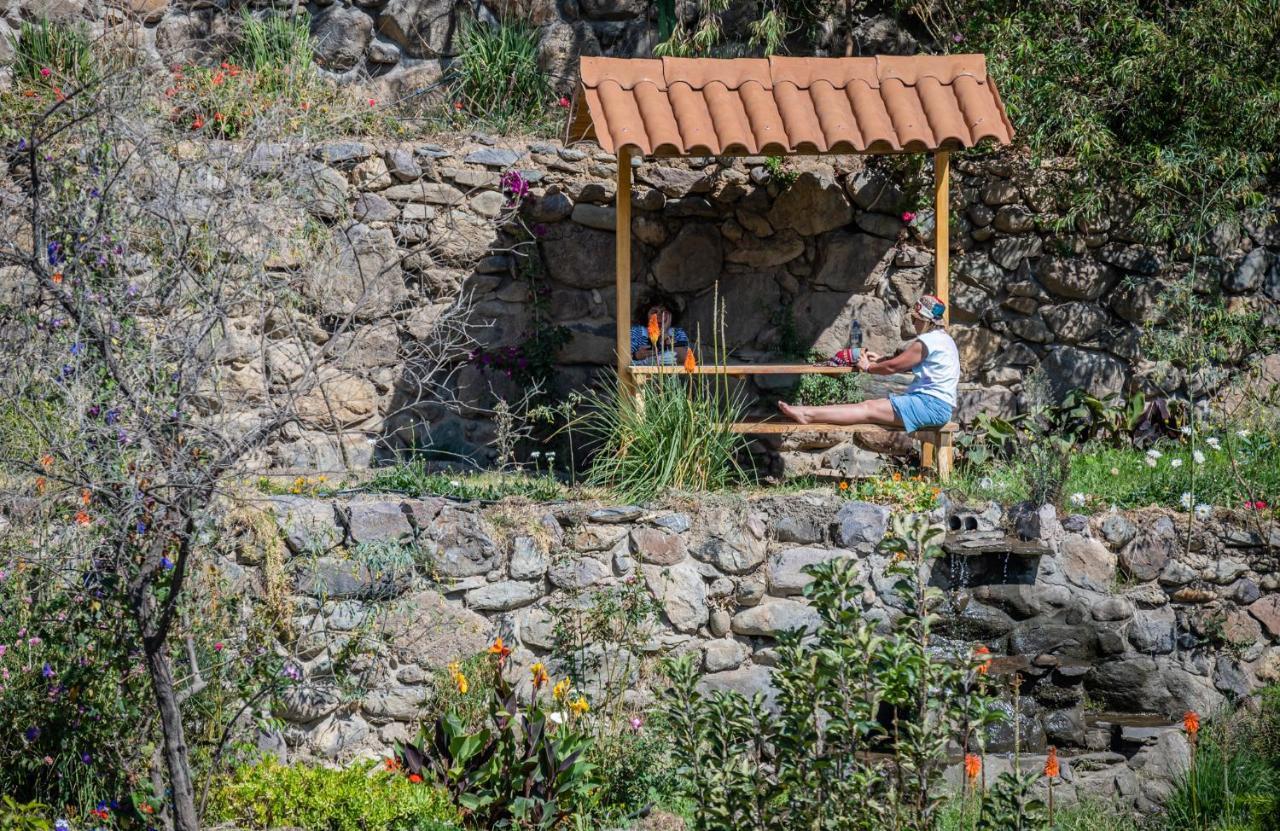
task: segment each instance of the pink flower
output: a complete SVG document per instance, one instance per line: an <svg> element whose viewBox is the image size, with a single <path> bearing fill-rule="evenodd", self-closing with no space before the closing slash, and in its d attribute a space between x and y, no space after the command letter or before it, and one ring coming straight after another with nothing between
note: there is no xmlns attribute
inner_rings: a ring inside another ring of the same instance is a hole
<svg viewBox="0 0 1280 831"><path fill-rule="evenodd" d="M561 96L558 101L558 106L562 108L568 108L570 105L570 100L566 97Z"/></svg>
<svg viewBox="0 0 1280 831"><path fill-rule="evenodd" d="M916 214L911 211L906 211L902 214L901 218L904 223L910 223L916 218Z"/></svg>
<svg viewBox="0 0 1280 831"><path fill-rule="evenodd" d="M216 642L213 647L216 652L219 652L223 650L224 646L222 642Z"/></svg>
<svg viewBox="0 0 1280 831"><path fill-rule="evenodd" d="M50 77L52 73L51 69L47 67L40 68L40 74L42 78L46 78Z"/></svg>
<svg viewBox="0 0 1280 831"><path fill-rule="evenodd" d="M376 99L372 98L371 98L369 99L368 100L368 104L371 108L372 107L376 106Z"/></svg>
<svg viewBox="0 0 1280 831"><path fill-rule="evenodd" d="M43 760L45 764L51 766L55 760L50 756L46 755Z"/></svg>
<svg viewBox="0 0 1280 831"><path fill-rule="evenodd" d="M962 33L956 33L953 37L953 42L959 43L963 41L964 37Z"/></svg>

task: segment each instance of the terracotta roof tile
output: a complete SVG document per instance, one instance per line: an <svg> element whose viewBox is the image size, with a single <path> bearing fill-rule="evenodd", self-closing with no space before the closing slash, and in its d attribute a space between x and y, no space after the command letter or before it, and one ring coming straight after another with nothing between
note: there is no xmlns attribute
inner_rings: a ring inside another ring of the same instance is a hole
<svg viewBox="0 0 1280 831"><path fill-rule="evenodd" d="M981 54L829 58L707 59L667 58L659 59L581 58L581 83L576 94L568 128L567 141L594 140L608 152L627 147L646 155L707 155L921 151L972 146L986 137L1009 144L1014 132Z"/></svg>

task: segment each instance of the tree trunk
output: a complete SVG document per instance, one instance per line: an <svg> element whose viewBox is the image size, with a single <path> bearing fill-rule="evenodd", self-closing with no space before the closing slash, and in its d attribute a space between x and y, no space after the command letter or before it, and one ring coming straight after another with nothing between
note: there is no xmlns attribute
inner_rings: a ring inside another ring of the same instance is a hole
<svg viewBox="0 0 1280 831"><path fill-rule="evenodd" d="M139 621L142 625L144 650L155 699L159 708L163 737L163 750L169 777L170 799L173 808L174 831L198 831L199 823L195 803L190 764L177 692L174 688L171 657L164 639L147 635L145 622Z"/></svg>

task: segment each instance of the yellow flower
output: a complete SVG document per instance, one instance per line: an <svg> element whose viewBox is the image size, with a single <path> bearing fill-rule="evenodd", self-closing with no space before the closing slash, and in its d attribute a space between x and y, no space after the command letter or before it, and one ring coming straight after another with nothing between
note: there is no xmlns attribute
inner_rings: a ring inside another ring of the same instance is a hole
<svg viewBox="0 0 1280 831"><path fill-rule="evenodd" d="M553 697L558 701L564 701L569 693L571 686L570 679L566 678L555 684L553 688Z"/></svg>
<svg viewBox="0 0 1280 831"><path fill-rule="evenodd" d="M461 671L459 662L451 662L447 667L449 673L452 681L460 694L466 694L469 689L469 682L465 675Z"/></svg>
<svg viewBox="0 0 1280 831"><path fill-rule="evenodd" d="M572 713L576 716L581 716L590 710L589 705L587 701L584 697L580 696L568 704Z"/></svg>
<svg viewBox="0 0 1280 831"><path fill-rule="evenodd" d="M530 667L533 678L533 683L536 690L549 681L549 676L543 663L537 662Z"/></svg>

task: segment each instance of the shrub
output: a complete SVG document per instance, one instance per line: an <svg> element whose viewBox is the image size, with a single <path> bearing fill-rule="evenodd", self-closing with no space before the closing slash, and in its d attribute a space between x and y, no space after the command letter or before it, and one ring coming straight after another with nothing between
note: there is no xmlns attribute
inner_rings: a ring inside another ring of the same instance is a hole
<svg viewBox="0 0 1280 831"><path fill-rule="evenodd" d="M37 802L21 803L6 794L0 801L0 831L50 831L52 824L48 821L49 807Z"/></svg>
<svg viewBox="0 0 1280 831"><path fill-rule="evenodd" d="M930 630L941 592L926 585L941 533L918 516L895 519L893 532L880 547L891 558L886 574L900 578L895 590L904 613L890 636L877 635L875 623L863 618L855 564L837 559L807 569L814 579L805 589L820 620L812 639L799 629L780 637L773 683L777 689L776 716L766 709L761 693L749 699L738 693L701 692L695 660L687 655L664 663L672 685L665 699L682 792L695 802L695 829L752 828L928 829L934 826L941 803L940 782L949 738L968 750L970 739L999 717L980 681L982 664L964 656L948 662L930 649ZM873 758L870 752L887 750L889 758Z"/></svg>
<svg viewBox="0 0 1280 831"><path fill-rule="evenodd" d="M537 501L552 501L564 498L565 488L550 475L500 474L468 474L452 472L443 473L430 471L426 463L414 461L404 465L378 469L363 489L374 492L392 492L412 496L436 495L467 501L497 501L510 497L519 497Z"/></svg>
<svg viewBox="0 0 1280 831"><path fill-rule="evenodd" d="M87 32L84 27L40 19L33 21L25 21L12 41L14 52L12 69L15 82L31 84L54 83L68 88L87 85L95 76L95 68Z"/></svg>
<svg viewBox="0 0 1280 831"><path fill-rule="evenodd" d="M823 375L813 374L803 376L796 386L793 396L795 403L807 406L817 406L844 403L856 403L864 400L865 396L862 386L862 378L857 372L840 375Z"/></svg>
<svg viewBox="0 0 1280 831"><path fill-rule="evenodd" d="M442 790L430 784L410 782L406 777L378 769L372 761L340 770L299 764L285 766L271 759L241 767L218 779L211 789L209 815L218 821L236 823L240 828L261 829L291 826L313 831L443 831L454 826L460 818Z"/></svg>
<svg viewBox="0 0 1280 831"><path fill-rule="evenodd" d="M459 53L453 66L455 104L471 119L479 119L499 131L518 131L537 128L551 116L549 105L553 99L550 80L538 67L538 30L518 23L491 26L468 19L461 25Z"/></svg>

